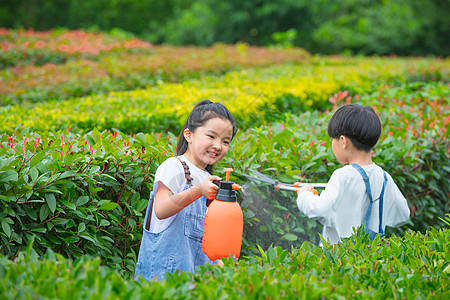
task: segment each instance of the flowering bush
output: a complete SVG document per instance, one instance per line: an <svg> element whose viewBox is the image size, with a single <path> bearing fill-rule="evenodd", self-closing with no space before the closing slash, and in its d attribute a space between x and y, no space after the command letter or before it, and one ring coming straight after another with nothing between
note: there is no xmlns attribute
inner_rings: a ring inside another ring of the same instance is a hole
<svg viewBox="0 0 450 300"><path fill-rule="evenodd" d="M0 28L0 69L20 64L27 64L42 65L46 63L63 63L69 60L80 58L86 58L93 59L106 52L115 52L133 49L149 49L152 44L133 38L114 37L109 34L88 32L80 30L57 30L38 32L31 30L9 30L4 28Z"/></svg>
<svg viewBox="0 0 450 300"><path fill-rule="evenodd" d="M68 98L120 90L130 90L156 84L162 81L178 82L188 77L197 77L202 74L221 74L227 71L254 66L262 66L292 62L304 62L309 60L310 54L300 48L274 50L262 47L255 47L244 44L231 45L217 44L211 47L188 47L154 46L134 38L100 33L90 33L82 31L63 31L57 30L46 32L22 31L11 31L3 29L0 33L0 69L5 68L0 74L1 101L2 105L29 101L34 102Z"/></svg>

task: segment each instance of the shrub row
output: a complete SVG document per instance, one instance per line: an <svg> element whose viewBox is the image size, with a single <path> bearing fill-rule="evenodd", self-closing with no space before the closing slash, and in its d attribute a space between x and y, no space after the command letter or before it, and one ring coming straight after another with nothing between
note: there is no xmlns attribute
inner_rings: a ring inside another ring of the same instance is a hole
<svg viewBox="0 0 450 300"><path fill-rule="evenodd" d="M25 65L29 64L41 66L46 63L52 63L59 64L64 63L68 60L72 60L80 58L95 59L104 53L108 53L126 52L131 50L138 51L142 49L149 49L152 44L136 39L131 35L114 35L103 33L86 32L82 30L75 30L71 31L58 29L58 30L39 32L32 30L9 30L4 28L0 28L0 69L17 65Z"/></svg>
<svg viewBox="0 0 450 300"><path fill-rule="evenodd" d="M107 95L97 95L62 101L50 101L41 103L4 106L0 108L0 131L12 134L18 125L33 131L55 131L64 129L70 124L72 131L81 133L89 131L95 127L101 130L114 128L126 133L161 131L168 131L178 132L194 103L205 98L223 102L239 120L242 128L261 124L279 117L280 113L287 111L297 114L307 110L324 110L331 107L328 98L339 90L347 90L354 95L372 91L382 84L396 85L420 78L427 80L449 80L448 61L421 59L412 60L381 58L332 58L330 59L319 59L312 64L304 65L287 65L261 68L232 72L222 76L203 77L199 80L191 80L180 83L161 83L156 86L145 89L126 92L113 92Z"/></svg>
<svg viewBox="0 0 450 300"><path fill-rule="evenodd" d="M94 259L84 256L72 262L49 249L43 260L30 248L20 253L15 261L0 256L0 297L7 299L28 299L32 298L47 299L59 298L70 299L90 298L115 299L179 298L214 299L224 298L239 299L271 298L304 299L328 298L332 299L349 298L357 299L414 298L446 299L450 297L450 229L437 230L433 229L424 235L419 233L409 233L402 237L393 237L381 240L377 237L374 241L370 242L367 236L363 236L360 231L336 247L321 248L306 242L297 248L285 249L281 247L269 247L265 252L260 248L260 255L243 258L235 262L231 259L225 260L225 267L203 266L195 273L177 273L167 276L167 280L148 283L142 280L125 279L108 267L102 266L99 258Z"/></svg>
<svg viewBox="0 0 450 300"><path fill-rule="evenodd" d="M14 258L34 235L36 251L42 255L47 247L68 257L74 259L85 253L100 255L109 266L128 274L133 270L141 234L140 226L153 182L152 176L160 162L174 153L176 137L172 134L164 135L157 133L126 136L122 133L96 130L84 135L62 132L43 134L26 130L19 135L0 135L0 194L1 252ZM407 228L424 231L432 225L438 228L443 225L438 218L445 211L449 211L448 194L449 161L448 117L441 117L449 108L449 87L441 83L413 84L393 89L384 88L374 94L362 97L357 101L344 91L331 99L337 105L347 102L356 102L375 106L380 115L384 130L374 155L374 161L390 172L409 201L412 211L412 218ZM284 182L305 181L327 181L334 169L338 167L331 151L331 142L326 133L326 125L332 113L307 112L297 116L286 114L285 121L240 131L232 145L231 153L217 166L217 174L221 175L221 168L231 166L239 171L249 173L249 169L258 170ZM301 215L296 208L294 194L285 192L284 194L269 187L234 176L234 180L245 186L240 198L245 218L245 228L243 254L254 254L256 242L264 248L275 242L284 247L307 240L317 243L319 224ZM395 100L399 106L394 110L389 104ZM404 227L396 232L403 235Z"/></svg>
<svg viewBox="0 0 450 300"><path fill-rule="evenodd" d="M69 132L50 133L45 136L34 133L13 136L1 135L0 154L0 217L1 229L0 233L1 253L6 254L12 258L29 243L30 239L35 238L35 250L42 255L45 248L49 248L71 259L75 259L84 254L97 255L103 258L105 263L116 269L133 266L135 262L135 254L134 249L140 242L142 214L146 207L153 180L152 178L158 164L167 156L167 138L161 139L155 135L137 135L133 137L127 137L117 132L113 133L99 132L95 129L90 135L77 136Z"/></svg>
<svg viewBox="0 0 450 300"><path fill-rule="evenodd" d="M180 82L188 78L197 77L203 74L220 74L232 70L255 66L262 66L292 62L302 63L309 60L310 54L301 48L277 49L249 46L245 44L230 45L218 44L208 48L196 47L151 46L147 43L136 39L103 33L93 33L81 31L65 31L37 32L0 30L0 70L3 57L4 61L3 67L20 61L20 65L6 68L0 72L0 103L4 105L29 101L33 102L64 99L121 90L131 90L148 86L153 86L162 81Z"/></svg>
<svg viewBox="0 0 450 300"><path fill-rule="evenodd" d="M382 88L376 92L356 99L346 92L341 92L331 98L336 107L348 103L356 103L373 106L380 116L383 128L382 134L378 143L374 150L373 160L389 172L409 202L411 213L411 220L407 225L394 231L400 235L407 228L424 232L430 225L439 228L444 224L439 219L442 213L450 210L448 179L450 175L448 164L450 157L450 143L448 135L450 128L450 120L448 114L450 110L450 87L442 83L413 83L397 88ZM232 156L227 156L224 160L224 165L231 164L238 170L242 170L251 176L250 169L258 170L280 181L291 183L299 181L318 182L327 182L335 169L340 167L331 150L331 140L327 133L327 124L333 112L322 113L315 111L296 115L286 114L283 122L275 122L271 124L250 129L239 135L233 143ZM308 220L298 212L295 202L295 194L291 192L280 192L258 181L247 182L245 178L236 178L244 187L241 205L247 209L246 236L251 243L247 245L250 249L255 242L266 247L275 240L281 240L280 245L285 247L294 241L307 240L317 242L317 234L321 230L316 221Z"/></svg>

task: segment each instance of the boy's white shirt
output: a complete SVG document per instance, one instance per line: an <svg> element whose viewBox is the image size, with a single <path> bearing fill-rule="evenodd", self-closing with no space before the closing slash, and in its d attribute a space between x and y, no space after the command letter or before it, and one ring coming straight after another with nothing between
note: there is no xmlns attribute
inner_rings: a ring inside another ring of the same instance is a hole
<svg viewBox="0 0 450 300"><path fill-rule="evenodd" d="M161 182L175 194L177 194L185 190L186 180L184 169L179 160L175 157L171 157L164 161L158 168L155 174L153 189L153 195L156 195L158 187ZM183 155L178 157L187 164L191 173L192 185L197 185L210 175L208 171L200 169L194 165L186 158ZM172 222L176 216L176 214L166 219L158 219L153 208L150 227L150 232L155 233L159 233L168 227Z"/></svg>
<svg viewBox="0 0 450 300"><path fill-rule="evenodd" d="M353 228L359 227L362 223L369 204L369 198L366 192L364 180L358 171L350 165L347 165L334 171L329 181L325 190L319 195L315 195L311 192L307 191L303 192L298 195L297 202L298 208L310 218L316 219L324 225L322 233L323 237L331 244L337 244L341 238L350 237L353 232ZM393 227L402 225L409 219L410 211L405 198L396 185L389 174L386 173L388 179L384 195L382 227L388 226ZM373 164L362 167L369 177L373 200L378 199L381 192L384 179L382 168L373 163ZM379 220L379 201L374 201L369 226L374 231L378 232Z"/></svg>

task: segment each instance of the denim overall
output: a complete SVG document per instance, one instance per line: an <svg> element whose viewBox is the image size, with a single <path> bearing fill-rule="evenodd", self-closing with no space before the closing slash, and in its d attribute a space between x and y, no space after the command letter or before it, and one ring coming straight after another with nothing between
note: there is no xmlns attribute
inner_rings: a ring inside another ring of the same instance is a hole
<svg viewBox="0 0 450 300"><path fill-rule="evenodd" d="M370 201L369 206L365 215L363 223L365 226L365 233L370 235L368 239L373 240L378 233L381 237L384 236L384 232L382 224L383 206L384 191L386 186L387 180L386 172L384 170L384 180L382 190L378 199L373 200L372 195L371 189L368 176L361 166L357 164L351 164L362 176L365 184L367 193ZM373 231L369 228L369 224L373 202L379 199L379 227L378 232Z"/></svg>
<svg viewBox="0 0 450 300"><path fill-rule="evenodd" d="M161 232L157 233L153 233L149 231L153 204L153 190L150 195L149 203L146 212L144 227L134 278L137 279L140 274L147 281L155 278L164 279L166 271L172 273L178 270L188 272L194 272L196 267L207 263L214 264L202 251L202 243L204 220L207 208L205 196L198 199L180 211L169 226ZM186 183L186 189L192 187L189 169L185 162L180 160L185 170Z"/></svg>

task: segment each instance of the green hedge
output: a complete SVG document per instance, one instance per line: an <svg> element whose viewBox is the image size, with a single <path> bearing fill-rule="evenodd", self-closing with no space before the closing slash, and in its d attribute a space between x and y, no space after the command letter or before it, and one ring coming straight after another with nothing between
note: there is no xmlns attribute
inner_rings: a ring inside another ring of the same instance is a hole
<svg viewBox="0 0 450 300"><path fill-rule="evenodd" d="M396 298L410 299L414 298L445 299L450 298L450 229L432 229L424 235L420 233L409 233L402 237L394 237L380 240L378 236L372 242L359 230L356 234L337 246L321 248L306 242L297 248L285 249L281 247L270 247L264 252L260 247L260 254L249 257L243 257L236 262L231 259L226 260L224 267L206 265L201 267L195 274L187 273L177 273L167 276L167 280L148 283L141 278L138 282L124 278L106 266L100 266L101 262L99 258L94 259L84 256L72 262L49 249L42 260L29 246L27 251L20 252L14 261L0 255L0 297L7 299L100 299L146 299L150 298L167 299L181 298L186 299L256 299L286 298L291 299L340 299L344 298L361 299L373 298L377 299Z"/></svg>
<svg viewBox="0 0 450 300"><path fill-rule="evenodd" d="M395 232L401 236L406 228L423 232L431 226L439 228L444 225L439 219L442 213L450 211L448 179L450 175L448 164L450 157L450 143L448 133L450 129L450 120L448 116L450 109L450 87L442 83L414 83L395 88L382 88L376 92L356 99L345 91L330 98L337 107L350 102L373 106L380 115L383 130L379 141L374 150L373 161L389 172L407 199L411 210L411 219L406 226L393 230L388 228L388 234ZM255 169L284 182L306 181L311 182L327 182L335 169L341 166L335 158L331 150L331 140L327 133L327 125L332 113L315 111L296 115L286 114L284 122L278 122L248 130L236 138L232 145L233 158L226 156L223 165L233 164L234 168L251 174L247 169ZM317 235L321 228L318 222L308 219L299 213L295 201L296 197L294 192L281 192L260 182L248 182L245 178L233 177L244 186L241 205L246 209L244 214L247 218L245 233L246 250L255 246L253 241L267 248L274 240L284 247L305 240L318 242Z"/></svg>
<svg viewBox="0 0 450 300"><path fill-rule="evenodd" d="M97 255L113 268L133 270L136 258L135 250L140 241L143 218L142 212L146 209L156 167L168 155L167 139L161 140L156 135L142 134L131 137L123 136L119 133L100 133L95 129L89 135L79 136L66 132L50 133L45 137L35 133L11 137L1 134L0 161L0 221L1 225L0 238L0 253L13 257L35 237L35 249L40 255L47 247L71 259L75 259L84 254Z"/></svg>
<svg viewBox="0 0 450 300"><path fill-rule="evenodd" d="M133 271L142 230L143 214L153 182L152 176L160 163L174 153L176 138L173 134L165 135L157 133L126 136L121 133L95 130L85 136L66 132L41 134L26 131L13 136L0 135L0 224L1 253L14 258L34 235L36 251L42 255L47 247L73 260L84 254L99 255L106 264L129 275ZM444 224L437 218L450 209L448 199L449 156L448 117L441 118L449 108L449 87L442 83L416 83L393 89L385 88L373 94L362 97L355 102L377 106L384 129L379 143L375 150L374 161L390 172L409 202L412 212L412 219L407 225L394 231L402 236L406 228L423 232L431 226L439 228ZM339 167L331 151L331 143L325 129L332 112L322 113L315 111L297 115L285 114L285 121L240 131L233 142L229 155L217 166L216 174L223 175L222 168L232 166L238 171L258 170L284 182L307 181L326 182L335 168ZM286 248L292 245L299 246L303 241L318 242L319 223L303 216L296 207L294 192L278 192L271 187L248 181L233 175L232 179L244 186L239 198L245 217L243 255L254 255L256 243L265 248L274 243ZM344 92L332 98L336 105L356 100ZM390 104L397 101L395 108Z"/></svg>
<svg viewBox="0 0 450 300"><path fill-rule="evenodd" d="M62 100L52 100L35 103L18 103L0 107L0 131L12 134L17 127L40 132L61 130L71 125L73 132L82 133L89 132L95 127L101 131L114 128L126 133L169 131L178 132L184 123L187 115L195 103L205 98L220 102L227 106L239 122L241 128L253 127L282 118L285 111L289 111L293 114L299 114L305 111L324 110L332 107L329 98L332 94L346 90L354 96L370 93L385 85L398 86L406 82L425 81L449 81L450 60L383 58L339 58L316 58L307 64L288 64L246 69L235 72L229 72L222 76L204 76L198 79L187 80L181 83L165 83L161 81L156 86L130 91L115 92ZM51 90L53 88L42 83L39 87ZM30 94L36 98L40 98L39 92Z"/></svg>

